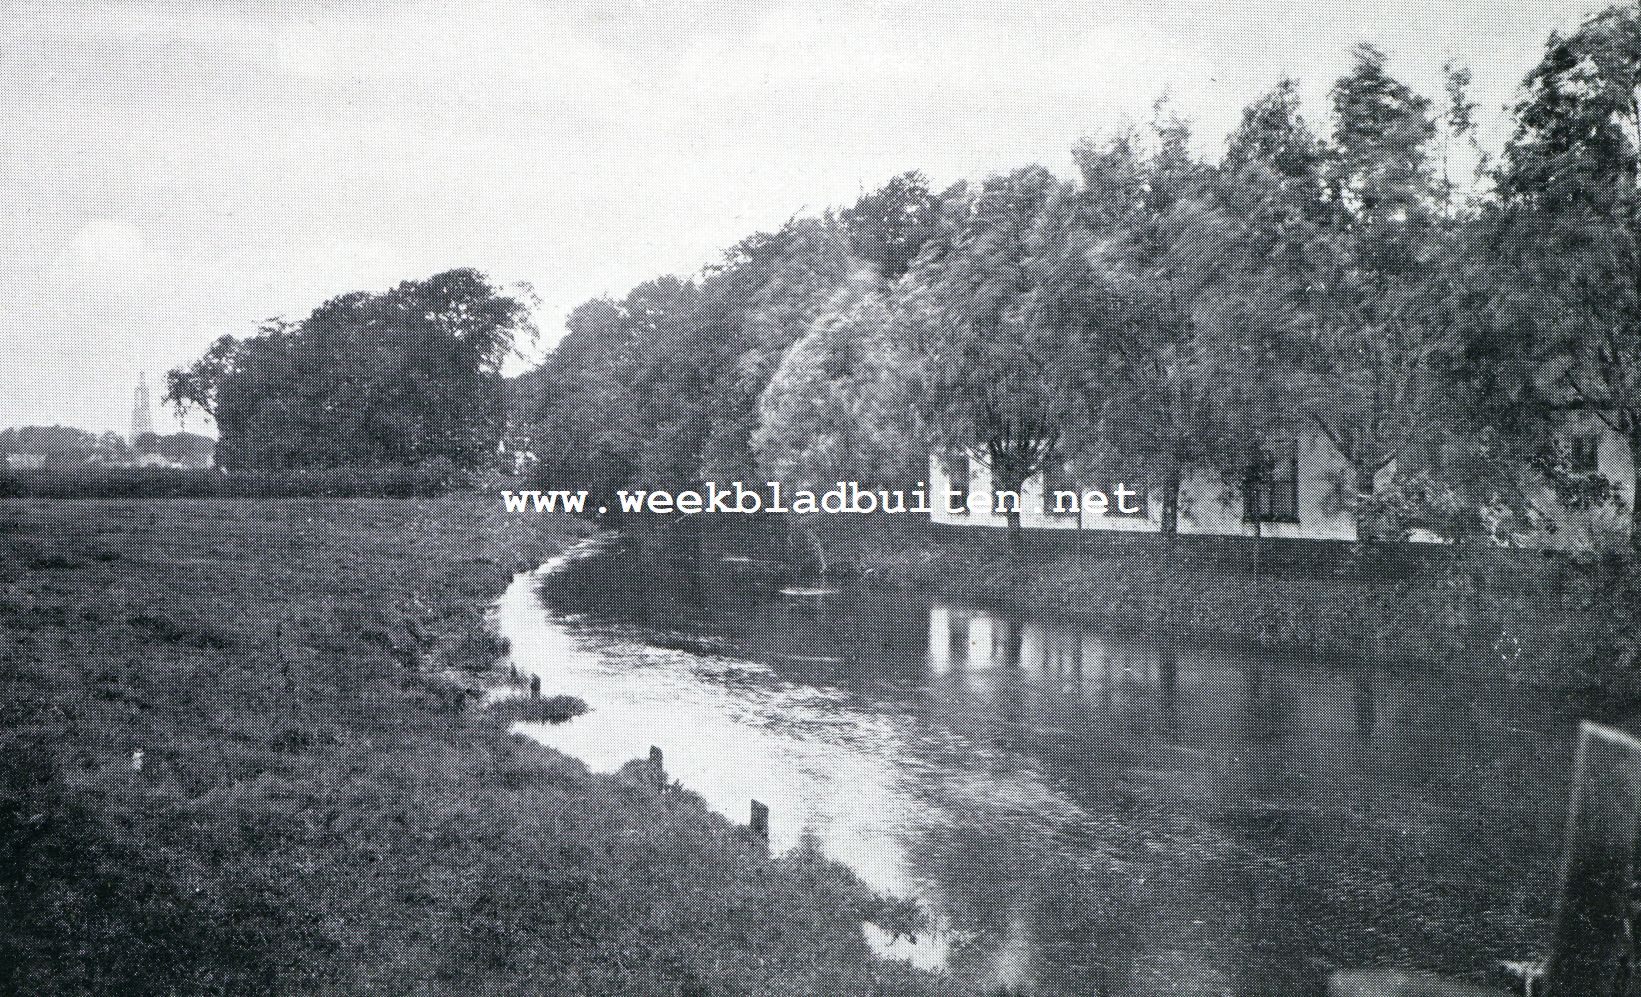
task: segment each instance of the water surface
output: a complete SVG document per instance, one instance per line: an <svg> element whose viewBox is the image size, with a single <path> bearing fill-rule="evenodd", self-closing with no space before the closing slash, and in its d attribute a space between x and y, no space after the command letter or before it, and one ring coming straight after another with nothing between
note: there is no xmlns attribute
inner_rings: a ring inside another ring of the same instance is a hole
<svg viewBox="0 0 1641 997"><path fill-rule="evenodd" d="M657 556L608 546L517 580L500 603L498 619L520 669L541 674L545 691L582 696L592 711L562 726L527 726L527 734L606 771L661 746L669 773L726 815L745 822L751 798L770 805L772 844L779 850L810 837L880 890L917 898L942 924L935 936L892 945L894 954L985 981L1048 993L1317 995L1330 968L1388 963L1472 975L1498 961L1542 954L1577 719L1504 685L1459 685L1430 668L1375 666L1254 653L1208 643L1172 647L1057 616L1007 612L876 587L814 583L756 561Z"/></svg>

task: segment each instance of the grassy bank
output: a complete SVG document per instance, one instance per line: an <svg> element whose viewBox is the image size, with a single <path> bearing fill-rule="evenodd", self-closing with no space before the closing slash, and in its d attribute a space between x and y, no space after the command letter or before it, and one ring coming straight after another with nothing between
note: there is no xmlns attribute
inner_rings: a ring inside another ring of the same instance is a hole
<svg viewBox="0 0 1641 997"><path fill-rule="evenodd" d="M822 535L834 569L888 584L926 589L966 599L1058 612L1157 635L1304 652L1346 659L1365 657L1508 675L1512 680L1627 699L1641 692L1634 678L1637 586L1633 569L1624 565L1506 550L1315 545L1300 558L1281 542L1206 544L1159 537L1117 538L1105 546L1057 546L1046 539L1027 552L1014 552L999 530L944 536L924 530L868 524L834 526Z"/></svg>
<svg viewBox="0 0 1641 997"><path fill-rule="evenodd" d="M537 562L580 532L574 524L531 516L509 521L491 501L457 495L425 500L304 500L0 501L0 993L26 994L829 994L934 992L938 980L869 958L858 927L862 917L886 916L880 902L840 868L806 853L774 857L687 792L658 788L639 766L626 776L596 776L574 761L504 733L506 712L481 707L473 691L496 680L501 648L483 616L513 570Z"/></svg>

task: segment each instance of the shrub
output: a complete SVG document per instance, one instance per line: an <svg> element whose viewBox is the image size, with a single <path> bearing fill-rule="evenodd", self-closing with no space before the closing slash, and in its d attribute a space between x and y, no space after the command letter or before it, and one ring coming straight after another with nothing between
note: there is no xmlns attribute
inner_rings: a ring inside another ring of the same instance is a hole
<svg viewBox="0 0 1641 997"><path fill-rule="evenodd" d="M587 712L589 708L585 701L570 695L555 695L546 698L514 697L498 701L494 709L503 720L530 723L562 723Z"/></svg>

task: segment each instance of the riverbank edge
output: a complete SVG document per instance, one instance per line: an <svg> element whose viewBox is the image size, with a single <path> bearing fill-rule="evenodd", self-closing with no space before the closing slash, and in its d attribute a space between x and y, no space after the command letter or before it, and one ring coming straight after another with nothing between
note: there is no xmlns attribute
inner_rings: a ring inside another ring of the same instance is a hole
<svg viewBox="0 0 1641 997"><path fill-rule="evenodd" d="M33 847L7 887L42 882L56 895L49 923L14 923L0 954L19 991L46 995L105 991L392 994L532 991L555 983L585 993L713 992L914 994L960 992L952 981L873 958L859 929L862 920L909 924L905 906L872 894L847 869L808 850L778 856L684 789L664 785L643 762L609 776L510 732L510 711L471 705L502 678L507 653L488 612L508 583L591 531L568 517L504 516L491 496L459 495L433 500L91 501L0 500L1 636L21 665L5 682L12 710L3 729L10 766L0 820L32 814L7 840ZM86 621L130 663L100 670L71 645L71 621ZM204 722L155 694L212 676ZM286 721L262 684L302 690ZM89 951L110 954L81 981L62 970ZM105 855L107 862L49 862L63 853ZM143 867L142 888L124 886L131 865Z"/></svg>
<svg viewBox="0 0 1641 997"><path fill-rule="evenodd" d="M926 916L914 902L879 894L869 888L846 866L809 849L787 856L770 856L768 847L745 827L712 810L703 799L645 759L635 758L615 774L587 773L592 782L616 786L625 794L650 793L654 799L676 801L675 820L699 825L710 837L743 845L754 868L744 870L748 886L772 906L790 915L809 905L841 915L846 923L876 925L894 936L927 930ZM485 603L488 612L518 575L541 576L556 558L614 537L585 520L562 514L508 514L508 559L503 564L505 577ZM888 969L889 993L896 997L937 994L973 993L956 982L877 958L863 948L839 960L838 970L866 972L872 985L858 993L877 993ZM555 765L582 763L511 730L515 722L542 722L532 711L528 683L518 683L518 695L497 699L486 710L498 724L497 733L522 752L541 752ZM500 654L456 665L459 672L488 670L488 680L513 684L501 671L510 661L505 639L499 641ZM551 692L543 686L540 702L571 699L560 722L568 722L597 705ZM681 867L715 858L708 854L689 854L668 850L666 860ZM487 630L494 635L494 623L486 616ZM848 942L861 941L852 929ZM494 498L484 494L478 499L488 504Z"/></svg>
<svg viewBox="0 0 1641 997"><path fill-rule="evenodd" d="M1157 538L1103 538L1102 546L1052 546L1053 537L1038 537L1026 551L1012 549L1005 536L836 522L812 533L823 546L828 573L876 585L925 592L984 606L1051 613L1172 642L1203 641L1244 650L1313 655L1374 666L1442 669L1459 676L1494 677L1571 696L1600 695L1627 703L1641 697L1631 644L1633 573L1524 551L1368 547L1343 543L1299 546L1276 541L1213 545ZM808 560L806 550L793 544L794 561Z"/></svg>

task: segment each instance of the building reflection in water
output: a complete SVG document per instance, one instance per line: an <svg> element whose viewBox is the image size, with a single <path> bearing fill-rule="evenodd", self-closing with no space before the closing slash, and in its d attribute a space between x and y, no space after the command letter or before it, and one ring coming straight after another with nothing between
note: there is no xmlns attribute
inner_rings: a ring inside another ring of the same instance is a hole
<svg viewBox="0 0 1641 997"><path fill-rule="evenodd" d="M1557 810L1565 752L1548 720L1523 737L1538 715L1499 695L1453 691L1420 676L1189 644L1173 648L1051 615L1021 616L867 589L796 603L760 581L643 574L650 562L606 557L573 566L537 606L528 586L511 589L498 614L518 664L593 706L573 723L524 731L605 771L656 745L665 748L668 771L730 818L744 822L748 796L772 804L774 847L790 847L806 832L876 888L918 898L951 927L931 939L872 939L880 950L1050 994L1105 990L1133 994L1318 992L1320 958L1380 963L1407 953L1462 971L1488 962L1534 929L1532 905L1511 902L1517 888L1552 876L1558 827L1541 828L1536 815ZM1471 911L1501 912L1478 927ZM1418 908L1419 924L1392 912Z"/></svg>

